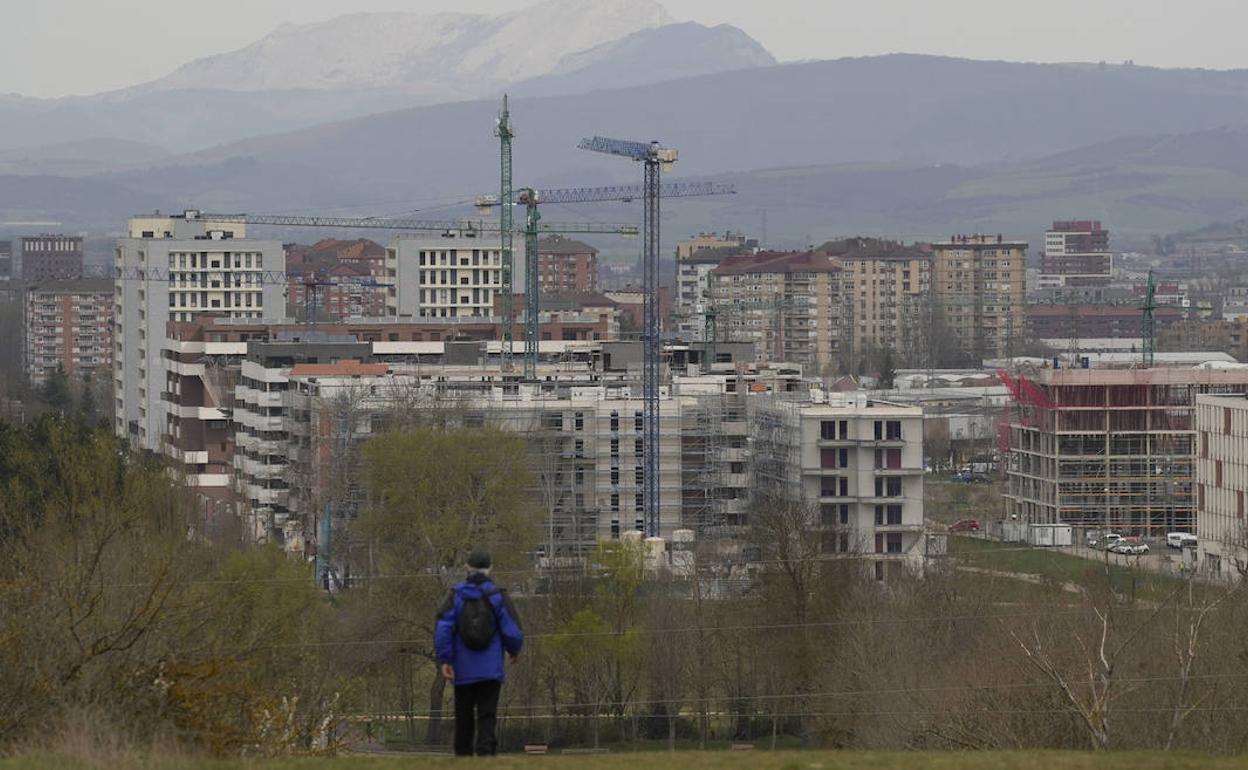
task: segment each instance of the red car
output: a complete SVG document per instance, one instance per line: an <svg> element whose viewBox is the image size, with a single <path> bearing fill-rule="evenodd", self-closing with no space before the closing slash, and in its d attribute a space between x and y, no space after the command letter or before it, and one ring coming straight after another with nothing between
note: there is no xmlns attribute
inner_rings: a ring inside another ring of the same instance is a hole
<svg viewBox="0 0 1248 770"><path fill-rule="evenodd" d="M962 531L977 532L981 529L978 521L973 519L964 519L955 522L949 526L949 531L957 532Z"/></svg>

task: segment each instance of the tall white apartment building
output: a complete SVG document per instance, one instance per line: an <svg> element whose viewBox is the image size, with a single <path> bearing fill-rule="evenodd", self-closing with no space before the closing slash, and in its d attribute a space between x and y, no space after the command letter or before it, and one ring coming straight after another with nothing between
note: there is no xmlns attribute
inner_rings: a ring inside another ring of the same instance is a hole
<svg viewBox="0 0 1248 770"><path fill-rule="evenodd" d="M134 446L160 452L168 428L167 419L170 409L201 409L181 406L167 399L167 365L162 355L169 321L189 321L204 314L243 319L283 316L285 280L264 275L285 270L284 252L280 242L247 240L243 224L224 225L205 222L189 211L181 215L138 216L129 220L127 237L118 240L115 255L116 278L114 284L114 424L117 434L128 438Z"/></svg>
<svg viewBox="0 0 1248 770"><path fill-rule="evenodd" d="M876 579L884 580L903 568L920 569L926 550L924 520L923 409L874 401L861 396L831 397L830 402L759 401L753 415L755 493L769 493L806 503L811 527L821 531L822 551L828 558L862 559Z"/></svg>
<svg viewBox="0 0 1248 770"><path fill-rule="evenodd" d="M387 288L386 313L392 317L491 317L494 313L494 299L503 289L501 241L461 235L457 237L397 237L386 250L386 279L394 285ZM523 244L514 253L513 282L516 287L523 286L524 276Z"/></svg>

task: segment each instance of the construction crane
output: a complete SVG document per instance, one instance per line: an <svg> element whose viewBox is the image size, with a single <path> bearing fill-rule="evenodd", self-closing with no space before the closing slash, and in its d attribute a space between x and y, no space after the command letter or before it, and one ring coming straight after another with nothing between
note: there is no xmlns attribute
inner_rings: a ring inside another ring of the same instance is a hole
<svg viewBox="0 0 1248 770"><path fill-rule="evenodd" d="M496 124L495 134L500 140L500 229L502 271L501 278L503 295L502 366L503 371L511 371L513 366L513 326L514 320L513 247L512 182L512 140L514 136L508 106L508 97L504 93L502 109Z"/></svg>
<svg viewBox="0 0 1248 770"><path fill-rule="evenodd" d="M1143 306L1142 333L1142 350L1143 366L1151 369L1154 365L1154 356L1156 340L1154 312L1156 308L1155 297L1156 286L1153 272L1150 268L1148 275Z"/></svg>
<svg viewBox="0 0 1248 770"><path fill-rule="evenodd" d="M205 213L189 209L185 216L212 223L279 226L289 227L354 228L425 231L470 236L503 234L502 216L499 221L463 219L441 220L424 220L370 217L358 218L307 216L231 214ZM541 223L535 206L530 206L530 215L521 227L510 225L506 235L523 234L526 238L526 248L532 248L535 254L538 235L544 233L611 234L633 237L640 233L636 224L583 223ZM508 367L511 356L513 313L511 309L514 290L511 272L504 269L502 277L504 284L501 288L503 303L503 365ZM526 316L526 353L525 376L529 379L535 378L538 342L537 317L535 310L531 316ZM537 278L535 257L531 267L525 267L535 283Z"/></svg>
<svg viewBox="0 0 1248 770"><path fill-rule="evenodd" d="M643 164L643 243L642 260L644 309L643 356L643 507L646 531L649 536L656 537L660 535L659 437L659 386L660 364L658 265L660 246L661 172L670 169L678 157L678 151L653 141L648 143L595 136L581 141L578 148L626 158Z"/></svg>
<svg viewBox="0 0 1248 770"><path fill-rule="evenodd" d="M545 203L561 204L623 201L631 202L643 194L641 185L626 186L593 187L544 190L525 188L514 190L512 196L504 196L526 207L524 231L525 237L525 376L530 379L535 376L537 357L538 315L540 311L540 299L538 225L541 220L539 205ZM734 186L705 182L671 183L661 185L661 194L665 197L696 197L735 194ZM476 196L476 207L483 212L496 205L507 207L502 198L490 196Z"/></svg>

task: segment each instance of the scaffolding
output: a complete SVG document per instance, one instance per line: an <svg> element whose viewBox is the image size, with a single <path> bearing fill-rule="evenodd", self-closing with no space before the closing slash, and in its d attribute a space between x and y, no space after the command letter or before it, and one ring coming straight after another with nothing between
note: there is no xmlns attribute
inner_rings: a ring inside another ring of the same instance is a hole
<svg viewBox="0 0 1248 770"><path fill-rule="evenodd" d="M1242 392L1248 384L1248 372L1233 370L1135 369L1131 370L1046 370L1032 379L1000 373L1015 402L1010 413L1007 512L1028 523L1067 523L1083 529L1110 529L1154 538L1170 531L1195 531L1194 463L1196 451L1194 412L1196 395Z"/></svg>

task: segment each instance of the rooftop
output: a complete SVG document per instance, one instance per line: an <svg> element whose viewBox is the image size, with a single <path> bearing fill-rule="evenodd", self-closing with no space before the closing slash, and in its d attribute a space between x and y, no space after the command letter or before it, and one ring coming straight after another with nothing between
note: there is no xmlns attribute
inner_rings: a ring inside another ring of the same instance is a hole
<svg viewBox="0 0 1248 770"><path fill-rule="evenodd" d="M308 376L381 376L388 374L391 367L386 364L367 364L353 359L349 359L327 364L295 364L290 373L291 377Z"/></svg>
<svg viewBox="0 0 1248 770"><path fill-rule="evenodd" d="M112 280L107 278L76 278L78 279L56 280L46 281L30 287L28 291L32 293L103 293L112 294L114 290L114 284Z"/></svg>
<svg viewBox="0 0 1248 770"><path fill-rule="evenodd" d="M827 273L836 272L841 269L828 253L816 250L803 252L782 252L766 251L755 254L726 257L711 273L719 276L761 273L800 273L820 272Z"/></svg>
<svg viewBox="0 0 1248 770"><path fill-rule="evenodd" d="M596 255L599 250L589 245L577 240L555 234L538 241L538 254L559 255L578 255L583 254Z"/></svg>
<svg viewBox="0 0 1248 770"><path fill-rule="evenodd" d="M930 251L918 244L908 246L902 242L870 237L854 237L824 243L818 250L849 260L886 260L905 261L930 259Z"/></svg>

